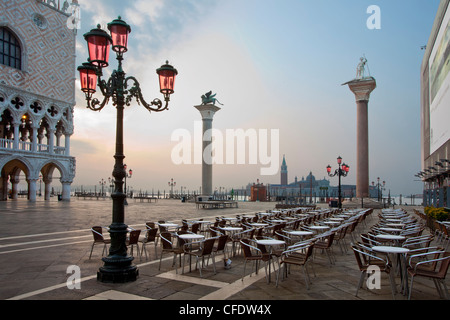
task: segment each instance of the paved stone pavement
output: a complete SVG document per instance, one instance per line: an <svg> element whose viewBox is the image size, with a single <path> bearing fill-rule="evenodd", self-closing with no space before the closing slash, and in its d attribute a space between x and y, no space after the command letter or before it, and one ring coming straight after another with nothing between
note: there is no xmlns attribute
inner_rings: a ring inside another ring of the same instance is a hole
<svg viewBox="0 0 450 320"><path fill-rule="evenodd" d="M293 267L287 277L276 288L277 266L272 266L271 283L267 283L263 266L257 274L249 275L252 265L248 264L245 278L241 280L243 272L243 257L239 251L232 259L231 269L224 269L222 256L216 257L217 274L213 273L212 262L204 269L202 279L193 265L190 273L187 264L183 275L180 268L177 274L172 266L172 256L164 253L162 264L158 271L160 247L148 246L149 258L135 256L134 262L139 268L138 281L122 284L99 283L96 279L96 272L102 264L101 258L102 250L100 246L94 248L91 260L89 256L92 242L91 226L96 225L106 226L110 224L112 208L111 200L82 200L74 199L70 202L55 201L30 203L23 199L14 201L0 202L0 299L7 300L154 300L175 302L175 311L180 312L188 300L193 305L203 306L212 301L224 303L254 301L274 303L281 300L294 301L304 300L315 301L392 300L388 277L382 273L380 289L367 290L364 285L356 298L355 293L359 277L359 272L353 252L349 250L343 252L338 245L332 245L336 261L332 266L325 253L316 250L310 270L311 280L310 290L306 289L302 269ZM144 228L144 221L193 219L198 218L213 218L217 216L234 216L238 213L253 213L274 208L275 203L259 203L239 202L239 208L206 210L198 209L191 203L182 203L178 200L160 200L156 203L141 203L130 200L126 210L126 223L134 228ZM416 279L412 299L436 301L440 299L431 279ZM79 267L81 274L79 288L69 288L66 281L74 274L67 268L71 266ZM377 209L364 223L360 224L354 234L356 238L369 227L377 222ZM405 296L400 293L395 295L395 300L406 300ZM413 207L403 207L411 213ZM345 241L349 248L350 238ZM219 313L225 313L223 307Z"/></svg>

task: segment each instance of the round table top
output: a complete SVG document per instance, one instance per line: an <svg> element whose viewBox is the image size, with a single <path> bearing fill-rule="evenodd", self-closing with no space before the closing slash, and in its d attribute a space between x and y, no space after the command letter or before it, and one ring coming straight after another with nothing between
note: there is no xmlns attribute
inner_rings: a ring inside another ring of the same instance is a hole
<svg viewBox="0 0 450 320"><path fill-rule="evenodd" d="M390 253L397 253L401 254L403 253L407 253L411 250L406 248L401 247L385 246L373 246L372 249L379 252Z"/></svg>
<svg viewBox="0 0 450 320"><path fill-rule="evenodd" d="M405 238L405 236L396 235L384 234L379 234L374 236L376 237L376 238L388 240L404 240Z"/></svg>
<svg viewBox="0 0 450 320"><path fill-rule="evenodd" d="M277 223L281 223L286 222L285 220L277 219L272 219L269 221Z"/></svg>
<svg viewBox="0 0 450 320"><path fill-rule="evenodd" d="M381 227L380 230L391 232L401 232L402 230L403 229L393 228Z"/></svg>
<svg viewBox="0 0 450 320"><path fill-rule="evenodd" d="M183 234L179 235L180 238L185 239L197 239L204 238L204 235L196 234Z"/></svg>
<svg viewBox="0 0 450 320"><path fill-rule="evenodd" d="M220 227L221 230L230 231L239 231L244 229L241 227Z"/></svg>
<svg viewBox="0 0 450 320"><path fill-rule="evenodd" d="M400 223L387 223L386 226L398 227L402 227L406 224Z"/></svg>
<svg viewBox="0 0 450 320"><path fill-rule="evenodd" d="M269 226L269 224L265 223L249 223L249 225L257 227L260 227Z"/></svg>
<svg viewBox="0 0 450 320"><path fill-rule="evenodd" d="M312 235L313 233L314 232L306 231L299 230L295 230L293 231L287 231L288 234L295 235L303 236L304 235Z"/></svg>
<svg viewBox="0 0 450 320"><path fill-rule="evenodd" d="M180 225L173 223L158 223L158 225L165 227L177 227Z"/></svg>
<svg viewBox="0 0 450 320"><path fill-rule="evenodd" d="M318 226L314 225L316 226L308 226L309 229L329 229L329 227L327 226Z"/></svg>
<svg viewBox="0 0 450 320"><path fill-rule="evenodd" d="M198 220L195 220L191 221L191 223L195 223L206 224L213 223L210 221Z"/></svg>
<svg viewBox="0 0 450 320"><path fill-rule="evenodd" d="M256 240L257 243L261 245L267 245L271 246L272 245L280 245L285 244L285 242L281 240L271 239L263 239L259 240Z"/></svg>

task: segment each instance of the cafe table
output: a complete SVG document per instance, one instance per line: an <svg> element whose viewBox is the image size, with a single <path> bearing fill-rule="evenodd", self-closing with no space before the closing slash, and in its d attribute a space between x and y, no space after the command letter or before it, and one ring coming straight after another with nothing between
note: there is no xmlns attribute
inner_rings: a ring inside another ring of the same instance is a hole
<svg viewBox="0 0 450 320"><path fill-rule="evenodd" d="M167 222L165 223L156 223L160 226L167 228L167 229L170 233L169 229L176 229L180 227L180 225L175 223Z"/></svg>
<svg viewBox="0 0 450 320"><path fill-rule="evenodd" d="M308 229L311 229L317 232L318 233L322 232L326 230L330 229L330 227L326 226L312 225L314 226L307 226Z"/></svg>
<svg viewBox="0 0 450 320"><path fill-rule="evenodd" d="M301 238L301 240L303 240L305 236L312 236L314 233L310 231L300 230L292 230L290 231L283 231L286 233L293 236L297 236Z"/></svg>
<svg viewBox="0 0 450 320"><path fill-rule="evenodd" d="M398 228L381 227L380 227L379 229L383 231L390 232L400 232L403 230Z"/></svg>
<svg viewBox="0 0 450 320"><path fill-rule="evenodd" d="M272 259L272 255L273 247L276 246L285 245L285 241L274 239L261 239L259 240L255 240L258 245L262 245L268 247L269 247L269 253L270 259ZM271 281L271 264L269 259L269 284Z"/></svg>
<svg viewBox="0 0 450 320"><path fill-rule="evenodd" d="M184 240L186 245L187 245L191 246L192 242L196 241L197 240L201 240L205 238L204 235L187 233L188 234L184 234L178 235L178 237ZM191 255L189 255L189 270L191 273ZM184 269L183 268L182 273L184 273Z"/></svg>
<svg viewBox="0 0 450 320"><path fill-rule="evenodd" d="M404 294L407 295L409 290L408 285L408 280L406 260L406 254L411 250L406 248L393 246L373 246L372 248L373 250L381 253L390 254L396 255L397 259L398 270L400 275L401 281L401 287Z"/></svg>
<svg viewBox="0 0 450 320"><path fill-rule="evenodd" d="M399 241L407 239L406 238L405 236L389 234L378 234L374 236L376 237L375 238L383 240L389 240L394 241L395 244L399 244Z"/></svg>

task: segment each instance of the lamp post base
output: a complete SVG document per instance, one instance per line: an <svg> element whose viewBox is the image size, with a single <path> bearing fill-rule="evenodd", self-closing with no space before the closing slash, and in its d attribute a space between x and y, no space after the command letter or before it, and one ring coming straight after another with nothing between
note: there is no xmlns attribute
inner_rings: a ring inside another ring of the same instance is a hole
<svg viewBox="0 0 450 320"><path fill-rule="evenodd" d="M105 257L101 259L104 261L104 266L100 268L97 274L97 280L101 282L108 283L123 283L135 281L139 275L139 271L137 266L130 264L134 258L131 256L127 256L125 257Z"/></svg>

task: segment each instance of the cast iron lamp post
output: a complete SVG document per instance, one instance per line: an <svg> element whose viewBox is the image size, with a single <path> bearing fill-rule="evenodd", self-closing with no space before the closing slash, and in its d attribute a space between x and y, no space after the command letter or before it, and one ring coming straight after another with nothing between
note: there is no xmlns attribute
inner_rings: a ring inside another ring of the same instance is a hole
<svg viewBox="0 0 450 320"><path fill-rule="evenodd" d="M127 188L127 178L131 178L132 176L132 169L129 169L128 173L127 170L127 166L125 163L124 166L125 174L124 179L124 183L125 197L124 204L127 205L128 205L127 200L127 193L128 195Z"/></svg>
<svg viewBox="0 0 450 320"><path fill-rule="evenodd" d="M381 184L380 181L380 177L378 177L377 180L377 185L376 183L377 191L377 199L378 201L382 200L382 191L385 190L385 182L384 180ZM375 182L373 180L372 182L372 186L375 186Z"/></svg>
<svg viewBox="0 0 450 320"><path fill-rule="evenodd" d="M170 182L168 182L168 184L171 188L170 198L173 198L173 188L176 184L177 183L173 181L173 179L172 177Z"/></svg>
<svg viewBox="0 0 450 320"><path fill-rule="evenodd" d="M346 177L348 174L349 170L349 166L344 163L342 163L342 158L339 156L337 159L338 166L338 170L337 168L334 173L331 173L331 167L329 164L327 167L327 172L330 177L338 176L338 206L341 210L342 206L341 189L341 177Z"/></svg>
<svg viewBox="0 0 450 320"><path fill-rule="evenodd" d="M133 97L140 104L150 111L160 112L168 109L168 103L170 99L170 94L174 93L174 84L175 78L178 73L168 62L156 71L159 76L160 92L164 95L165 105L158 99L154 99L151 103L147 103L143 98L139 82L132 76L127 77L122 68L123 55L127 50L128 35L131 31L130 26L119 17L108 24L109 34L101 29L100 25L83 35L88 45L89 57L88 62L77 68L80 74L81 89L85 94L88 108L94 111L101 111L111 98L117 111L116 130L115 164L112 174L114 178L114 190L111 196L113 201L112 216L112 223L109 228L111 243L108 256L103 258L104 265L99 270L97 274L97 280L103 282L124 282L135 281L139 273L137 267L132 264L133 257L127 254L126 238L128 226L124 222L124 204L126 196L123 190L124 180L126 173L123 162L124 157L123 150L123 112L125 105L129 106ZM107 81L102 79L102 69L108 66L109 52L111 45L118 62L118 67ZM97 86L97 82L104 99L101 101L93 97Z"/></svg>

